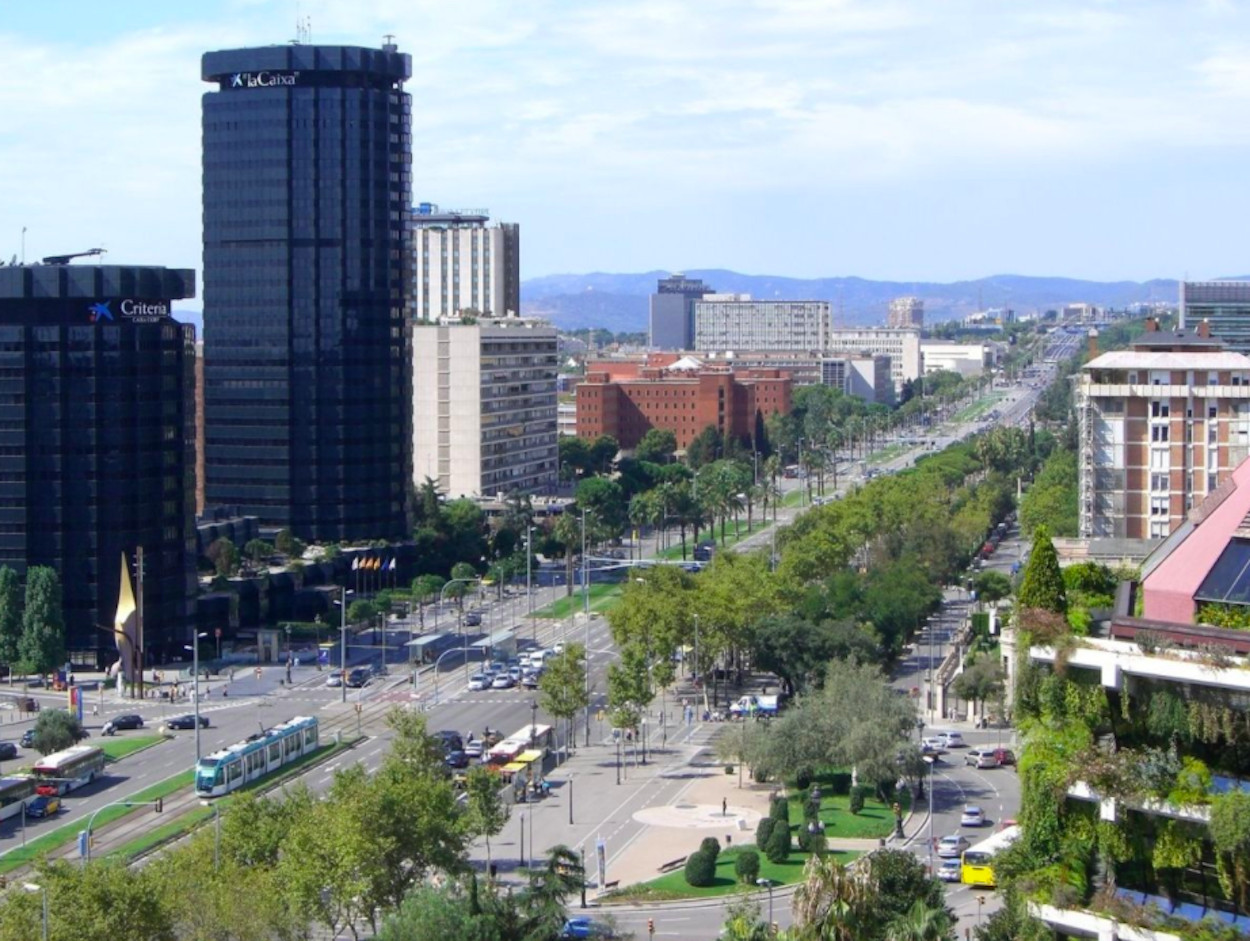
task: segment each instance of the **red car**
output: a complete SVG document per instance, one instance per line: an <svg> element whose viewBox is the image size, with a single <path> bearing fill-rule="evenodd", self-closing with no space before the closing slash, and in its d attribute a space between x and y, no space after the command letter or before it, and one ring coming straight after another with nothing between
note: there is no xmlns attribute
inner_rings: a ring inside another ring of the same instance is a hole
<svg viewBox="0 0 1250 941"><path fill-rule="evenodd" d="M994 756L1000 765L1007 765L1014 766L1016 763L1016 757L1010 749L1002 748L998 748L994 750Z"/></svg>

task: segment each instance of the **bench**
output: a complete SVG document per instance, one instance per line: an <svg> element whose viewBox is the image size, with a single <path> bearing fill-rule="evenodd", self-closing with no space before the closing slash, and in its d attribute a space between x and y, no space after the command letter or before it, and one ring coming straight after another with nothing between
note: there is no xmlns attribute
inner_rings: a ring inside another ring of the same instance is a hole
<svg viewBox="0 0 1250 941"><path fill-rule="evenodd" d="M669 861L659 866L658 871L662 873L667 873L683 867L686 863L688 857L681 857L681 858Z"/></svg>

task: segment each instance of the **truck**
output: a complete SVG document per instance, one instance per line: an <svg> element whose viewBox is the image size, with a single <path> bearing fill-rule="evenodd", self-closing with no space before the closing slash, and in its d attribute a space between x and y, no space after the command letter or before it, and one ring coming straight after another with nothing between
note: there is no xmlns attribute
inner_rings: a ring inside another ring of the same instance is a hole
<svg viewBox="0 0 1250 941"><path fill-rule="evenodd" d="M731 704L729 708L730 715L734 718L753 717L771 717L777 715L780 707L780 697L776 695L746 695Z"/></svg>

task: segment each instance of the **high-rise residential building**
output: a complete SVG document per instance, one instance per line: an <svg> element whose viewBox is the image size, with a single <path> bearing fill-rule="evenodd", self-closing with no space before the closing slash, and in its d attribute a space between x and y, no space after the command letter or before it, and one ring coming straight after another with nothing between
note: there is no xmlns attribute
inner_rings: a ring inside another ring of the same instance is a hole
<svg viewBox="0 0 1250 941"><path fill-rule="evenodd" d="M410 217L413 259L408 303L410 316L415 320L427 321L460 316L467 311L479 316L501 317L518 315L520 308L520 246L519 225L514 223L491 224L487 210L440 211L433 203L421 203L412 210Z"/></svg>
<svg viewBox="0 0 1250 941"><path fill-rule="evenodd" d="M1193 330L1203 321L1207 322L1211 336L1223 342L1226 349L1250 355L1250 281L1224 281L1184 282L1180 282L1179 312L1179 326Z"/></svg>
<svg viewBox="0 0 1250 941"><path fill-rule="evenodd" d="M410 473L405 295L411 182L410 97L402 88L411 73L410 57L390 44L381 49L297 44L211 52L203 56L201 77L217 86L203 96L203 185L206 503L259 517L263 526L287 527L304 540L335 542L397 536L405 530L405 495Z"/></svg>
<svg viewBox="0 0 1250 941"><path fill-rule="evenodd" d="M558 368L557 330L543 323L522 318L501 318L462 323L417 325L413 337L413 481L418 488L427 477L435 481L443 494L452 497L493 497L498 494L547 492L555 487L559 468L556 383Z"/></svg>
<svg viewBox="0 0 1250 941"><path fill-rule="evenodd" d="M1091 359L1081 370L1075 391L1080 441L1078 463L1080 536L1156 540L1166 537L1204 497L1213 492L1250 452L1250 357L1227 350L1200 325L1198 331L1159 331L1153 320L1131 349L1108 352Z"/></svg>
<svg viewBox="0 0 1250 941"><path fill-rule="evenodd" d="M691 358L682 358L666 366L616 362L587 364L585 380L577 386L577 435L587 439L609 434L626 450L635 447L651 427L673 431L679 448L685 448L709 426L724 434L750 441L755 435L757 412L762 418L791 411L793 382L787 373L774 369L732 371L724 366L709 368Z"/></svg>
<svg viewBox="0 0 1250 941"><path fill-rule="evenodd" d="M896 394L901 392L905 382L916 379L922 372L920 331L915 329L863 328L839 328L830 332L827 347L828 353L859 353L890 358L891 378L894 384Z"/></svg>
<svg viewBox="0 0 1250 941"><path fill-rule="evenodd" d="M694 348L702 351L779 350L819 352L825 350L831 322L830 304L824 301L754 300L748 294L711 294L694 300Z"/></svg>
<svg viewBox="0 0 1250 941"><path fill-rule="evenodd" d="M181 654L192 627L196 588L194 509L194 327L170 319L171 301L195 296L195 272L155 267L64 265L0 267L0 419L6 434L0 453L0 562L23 575L31 566L51 566L62 581L66 647L70 664L95 670L118 659L111 630L118 601L123 556L136 578L136 554L142 548L144 648L156 663Z"/></svg>
<svg viewBox="0 0 1250 941"><path fill-rule="evenodd" d="M922 298L908 296L893 299L890 303L887 320L887 327L899 329L922 328L924 324L924 303Z"/></svg>
<svg viewBox="0 0 1250 941"><path fill-rule="evenodd" d="M658 281L657 290L650 298L650 321L649 344L652 349L663 350L689 350L694 348L694 301L715 292L700 279L688 278L683 273L676 273Z"/></svg>

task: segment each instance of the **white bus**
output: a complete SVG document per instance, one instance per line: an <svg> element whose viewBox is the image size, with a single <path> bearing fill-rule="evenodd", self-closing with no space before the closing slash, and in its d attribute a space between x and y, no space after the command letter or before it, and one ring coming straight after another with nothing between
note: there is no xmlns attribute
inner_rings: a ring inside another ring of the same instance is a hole
<svg viewBox="0 0 1250 941"><path fill-rule="evenodd" d="M104 773L105 755L101 748L87 745L77 745L59 752L47 755L34 765L32 772L36 780L36 793L62 795L79 787L89 784Z"/></svg>
<svg viewBox="0 0 1250 941"><path fill-rule="evenodd" d="M25 804L35 793L36 783L34 778L23 776L0 778L0 821L10 818L21 813Z"/></svg>

